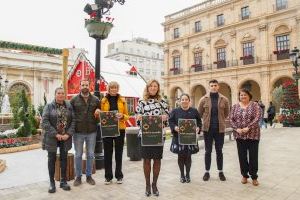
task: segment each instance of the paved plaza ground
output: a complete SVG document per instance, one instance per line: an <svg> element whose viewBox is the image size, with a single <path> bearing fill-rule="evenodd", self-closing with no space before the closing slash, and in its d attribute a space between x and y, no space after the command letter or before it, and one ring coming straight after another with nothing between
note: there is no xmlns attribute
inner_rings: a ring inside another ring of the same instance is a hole
<svg viewBox="0 0 300 200"><path fill-rule="evenodd" d="M47 159L46 152L39 150L9 154L0 155L0 158L7 161L7 168L4 172L0 174L0 200L9 200L26 199L30 200L53 199L75 200L80 199L94 200L107 199L129 199L133 200L138 199L179 199L226 200L300 200L300 128L271 128L263 131L259 149L259 180L260 184L257 188L250 184L242 185L240 182L241 178L235 141L229 141L227 136L224 147L224 172L227 178L226 182L219 181L216 168L215 153L213 153L211 179L207 182L202 181L202 177L204 172L204 155L203 142L200 142L200 152L193 156L191 176L192 182L188 184L183 184L179 182L179 170L177 164L177 155L173 154L169 151L170 141L167 141L164 148L164 157L162 161L162 167L158 185L160 196L148 198L144 196L145 185L142 167L142 161L132 162L126 156L126 146L125 149L123 163L124 183L118 186L115 182L111 185L104 185L104 170L98 170L94 177L96 181L96 186L91 186L86 183L84 178L83 184L79 187L72 187L71 192L65 192L58 188L56 194L48 194Z"/></svg>

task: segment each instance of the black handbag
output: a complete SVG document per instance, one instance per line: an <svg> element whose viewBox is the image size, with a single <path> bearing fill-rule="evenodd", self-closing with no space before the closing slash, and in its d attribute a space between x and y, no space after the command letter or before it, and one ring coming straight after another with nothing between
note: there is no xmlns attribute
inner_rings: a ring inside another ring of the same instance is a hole
<svg viewBox="0 0 300 200"><path fill-rule="evenodd" d="M178 154L179 150L179 146L178 139L173 136L172 138L171 147L170 145L170 150L173 154L174 153Z"/></svg>

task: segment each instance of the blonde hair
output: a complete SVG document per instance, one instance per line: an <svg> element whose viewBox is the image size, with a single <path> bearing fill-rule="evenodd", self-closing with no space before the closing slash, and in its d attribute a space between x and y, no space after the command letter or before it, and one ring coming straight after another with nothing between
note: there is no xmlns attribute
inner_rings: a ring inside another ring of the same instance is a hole
<svg viewBox="0 0 300 200"><path fill-rule="evenodd" d="M155 96L154 97L155 99L160 101L162 99L160 93L160 85L158 81L154 79L152 79L148 81L144 90L143 97L144 100L147 101L148 101L150 97L150 93L149 93L148 89L152 83L156 83L158 86L158 90Z"/></svg>
<svg viewBox="0 0 300 200"><path fill-rule="evenodd" d="M112 81L108 83L108 94L110 90L110 88L117 87L115 88L119 89L119 85L116 81Z"/></svg>

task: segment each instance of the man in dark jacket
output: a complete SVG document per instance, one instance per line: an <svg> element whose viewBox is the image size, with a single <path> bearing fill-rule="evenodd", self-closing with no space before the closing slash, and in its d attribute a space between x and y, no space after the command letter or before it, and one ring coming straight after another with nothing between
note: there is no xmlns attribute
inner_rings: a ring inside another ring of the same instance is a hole
<svg viewBox="0 0 300 200"><path fill-rule="evenodd" d="M88 80L81 80L80 85L80 90L81 88L80 94L72 98L71 103L72 104L75 116L75 131L74 135L75 159L75 166L76 178L74 182L74 186L77 186L81 184L82 168L82 162L83 146L85 141L86 151L86 182L92 185L95 185L95 182L91 175L92 175L92 169L94 157L94 151L96 142L97 128L97 120L94 115L95 111L99 106L99 99L95 96L90 93L89 87L90 85Z"/></svg>
<svg viewBox="0 0 300 200"><path fill-rule="evenodd" d="M275 107L271 101L267 111L268 117L268 122L269 122L271 127L273 127L273 121L276 114L276 110Z"/></svg>
<svg viewBox="0 0 300 200"><path fill-rule="evenodd" d="M211 156L213 141L215 142L215 146L217 158L217 165L219 172L219 177L221 181L225 181L226 179L223 172L223 155L222 150L224 142L225 124L225 120L229 114L229 102L227 98L218 92L219 88L218 80L212 80L209 82L210 92L200 99L200 103L198 109L199 114L203 120L203 127L205 147L205 165L206 171L203 177L203 181L208 181L210 177L209 171L211 164Z"/></svg>

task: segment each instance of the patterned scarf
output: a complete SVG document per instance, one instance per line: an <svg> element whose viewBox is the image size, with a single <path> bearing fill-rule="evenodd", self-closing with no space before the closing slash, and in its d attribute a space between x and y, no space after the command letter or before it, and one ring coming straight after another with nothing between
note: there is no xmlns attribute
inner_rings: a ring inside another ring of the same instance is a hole
<svg viewBox="0 0 300 200"><path fill-rule="evenodd" d="M57 128L58 134L60 134L64 135L65 133L65 129L67 125L67 109L65 104L56 104L57 121Z"/></svg>

